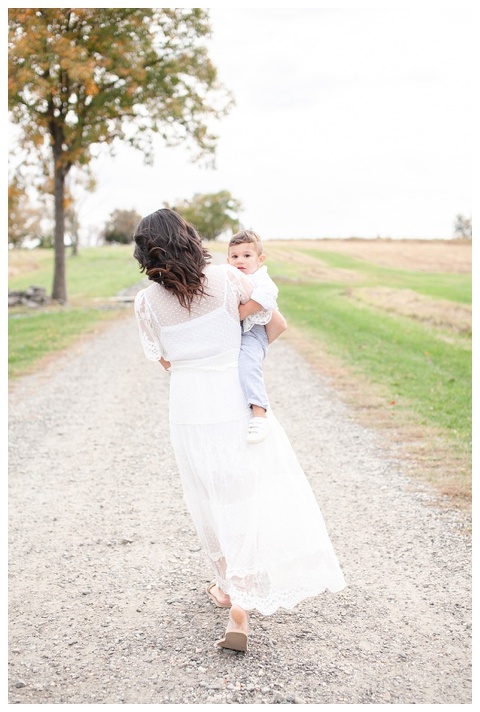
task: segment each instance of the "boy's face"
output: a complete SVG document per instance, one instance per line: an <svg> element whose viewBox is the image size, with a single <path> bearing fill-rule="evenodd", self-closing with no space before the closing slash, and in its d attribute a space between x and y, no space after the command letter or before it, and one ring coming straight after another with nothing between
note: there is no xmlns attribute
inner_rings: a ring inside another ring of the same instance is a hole
<svg viewBox="0 0 480 712"><path fill-rule="evenodd" d="M266 259L266 255L264 254L259 255L256 250L254 243L241 243L230 247L229 248L227 262L241 271L246 274L252 274L260 268Z"/></svg>

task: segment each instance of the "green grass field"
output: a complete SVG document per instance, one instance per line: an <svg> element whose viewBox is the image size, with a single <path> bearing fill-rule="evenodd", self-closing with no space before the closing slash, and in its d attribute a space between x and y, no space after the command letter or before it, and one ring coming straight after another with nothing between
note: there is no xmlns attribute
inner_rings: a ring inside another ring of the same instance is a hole
<svg viewBox="0 0 480 712"><path fill-rule="evenodd" d="M67 291L69 301L73 304L78 304L81 300L113 297L122 289L140 281L143 277L133 256L133 247L129 245L113 245L104 247L81 249L76 257L68 255L66 259ZM9 253L9 261L17 274L9 279L9 290L23 290L33 284L45 288L50 294L53 282L53 251L37 249L32 251L22 250L14 250Z"/></svg>

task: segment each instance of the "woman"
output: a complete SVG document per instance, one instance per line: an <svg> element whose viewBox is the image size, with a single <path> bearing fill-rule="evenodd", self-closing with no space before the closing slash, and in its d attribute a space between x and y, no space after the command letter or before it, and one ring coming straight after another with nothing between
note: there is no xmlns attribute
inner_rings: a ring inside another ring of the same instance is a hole
<svg viewBox="0 0 480 712"><path fill-rule="evenodd" d="M138 293L135 302L135 312L146 357L161 363L171 373L169 411L171 440L181 477L185 500L202 544L215 572L215 580L206 591L217 606L231 609L224 638L217 645L245 652L248 638L248 611L255 609L267 616L281 607L292 608L300 601L326 590L341 591L345 583L316 500L283 429L271 411L269 436L253 448L245 442L250 413L240 385L238 367L241 332L238 308L249 301L252 288L244 275L229 265L213 265L195 229L172 210L161 209L143 219L136 230L134 257L153 284ZM276 312L269 327L269 341L283 331L282 317Z"/></svg>

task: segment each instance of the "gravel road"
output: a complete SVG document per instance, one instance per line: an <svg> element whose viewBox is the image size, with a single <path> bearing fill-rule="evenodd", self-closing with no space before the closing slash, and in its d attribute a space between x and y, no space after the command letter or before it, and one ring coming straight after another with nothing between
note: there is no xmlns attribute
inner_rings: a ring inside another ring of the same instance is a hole
<svg viewBox="0 0 480 712"><path fill-rule="evenodd" d="M321 596L267 618L254 613L248 654L216 649L213 642L223 634L228 612L214 607L204 592L211 575L185 508L168 435L168 374L143 357L131 308L128 304L123 315L35 374L24 377L11 387L9 413L9 704L471 704L471 553L470 520L409 479L407 469L376 433L359 425L327 381L312 371L284 336L271 346L265 368L273 408L285 428L315 491L348 583L343 592Z"/></svg>

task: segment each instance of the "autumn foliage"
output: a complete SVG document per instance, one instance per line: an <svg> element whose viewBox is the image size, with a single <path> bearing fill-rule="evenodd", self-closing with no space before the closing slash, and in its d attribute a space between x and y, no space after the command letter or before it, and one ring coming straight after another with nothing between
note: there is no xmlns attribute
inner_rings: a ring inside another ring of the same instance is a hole
<svg viewBox="0 0 480 712"><path fill-rule="evenodd" d="M225 114L231 103L231 97L218 81L216 69L210 60L204 42L210 33L208 10L197 8L9 8L9 106L11 119L20 126L23 147L37 155L39 163L46 161L52 168L55 203L55 274L52 298L66 302L65 266L64 261L65 179L72 166L87 166L103 144L113 148L117 142L126 142L143 151L148 161L152 159L151 137L158 132L169 146L184 141L198 152L192 158L214 153L216 139L209 122Z"/></svg>

